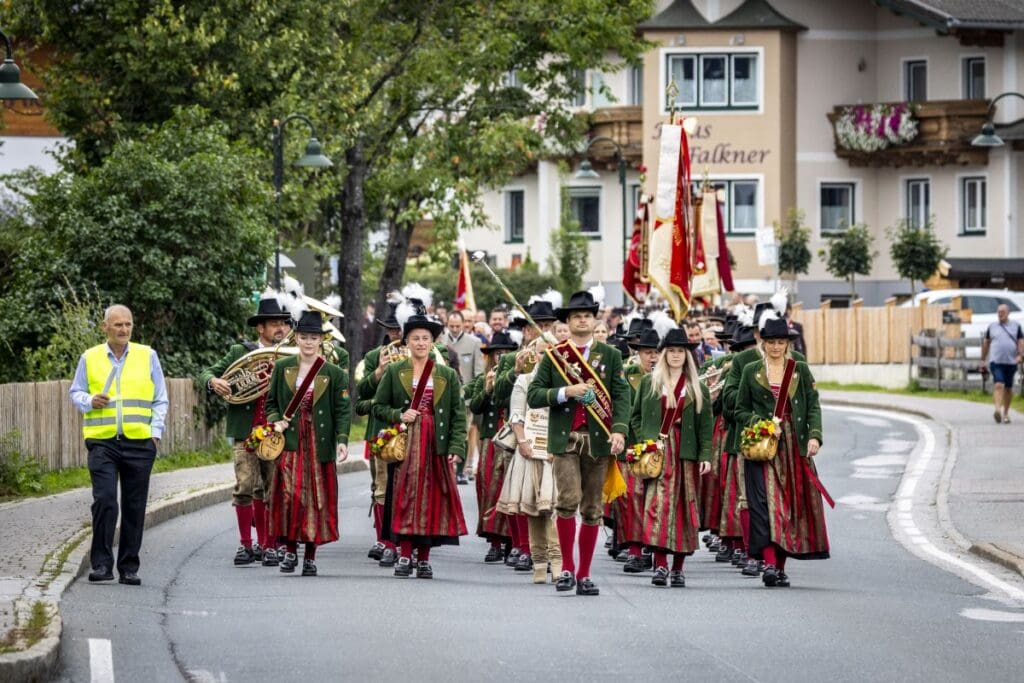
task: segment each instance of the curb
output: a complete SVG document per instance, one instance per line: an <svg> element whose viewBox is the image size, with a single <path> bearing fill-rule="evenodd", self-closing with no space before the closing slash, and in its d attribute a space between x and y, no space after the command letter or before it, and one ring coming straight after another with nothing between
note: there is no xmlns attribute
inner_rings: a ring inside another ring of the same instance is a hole
<svg viewBox="0 0 1024 683"><path fill-rule="evenodd" d="M935 502L939 521L944 530L956 544L966 551L1015 572L1024 578L1024 558L990 543L976 543L966 538L954 525L948 507L948 494L958 453L952 436L954 429L949 423L936 418L925 412L899 406L885 405L884 409L920 417L936 423L946 431L946 456L941 474ZM825 405L878 409L879 405L854 400L842 399L836 400L830 399L821 401Z"/></svg>
<svg viewBox="0 0 1024 683"><path fill-rule="evenodd" d="M0 655L0 680L34 682L48 680L57 668L63 624L60 612L60 598L75 579L87 573L89 567L88 558L91 534L84 530L73 535L56 550L74 546L61 567L48 582L46 565L34 585L16 603L17 612L27 618L34 602L41 601L47 604L51 617L44 636L31 647L25 650ZM225 502L231 499L234 484L221 484L194 491L188 491L151 503L147 508L144 528L148 528L207 507ZM338 475L367 470L370 464L361 457L354 457L338 466Z"/></svg>

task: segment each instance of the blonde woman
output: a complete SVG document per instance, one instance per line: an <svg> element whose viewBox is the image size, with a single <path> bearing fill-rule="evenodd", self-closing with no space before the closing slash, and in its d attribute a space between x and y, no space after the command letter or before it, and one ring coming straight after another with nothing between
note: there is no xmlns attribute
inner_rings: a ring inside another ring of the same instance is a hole
<svg viewBox="0 0 1024 683"><path fill-rule="evenodd" d="M526 517L528 525L528 543L534 583L545 583L549 570L554 581L562 571L562 556L552 515L555 496L554 480L550 455L543 452L526 433L525 421L547 416L548 408L530 409L527 405L528 384L533 380L539 360L547 348L558 343L552 334L546 332L544 337L536 339L530 350L536 360L533 370L517 377L513 387L510 402L510 421L519 446L509 465L498 506L499 511L509 515ZM524 568L530 563L523 561Z"/></svg>
<svg viewBox="0 0 1024 683"><path fill-rule="evenodd" d="M642 379L633 407L630 425L637 443L664 438L665 460L662 476L647 481L643 519L643 544L653 550L655 570L652 585L659 586L685 587L684 559L698 548L699 513L697 508L698 478L709 472L714 418L709 392L699 380L695 361L684 330L674 329L669 331L661 344L662 355L651 374ZM669 554L674 555L670 573L667 560Z"/></svg>
<svg viewBox="0 0 1024 683"><path fill-rule="evenodd" d="M598 320L595 326L594 333L594 339L603 343L607 343L607 339L609 335L609 329L607 323L603 320Z"/></svg>

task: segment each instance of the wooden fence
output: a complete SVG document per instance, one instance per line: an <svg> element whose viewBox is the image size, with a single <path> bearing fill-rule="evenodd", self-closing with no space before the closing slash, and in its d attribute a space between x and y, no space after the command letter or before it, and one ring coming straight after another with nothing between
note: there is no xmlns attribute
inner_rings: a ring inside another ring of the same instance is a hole
<svg viewBox="0 0 1024 683"><path fill-rule="evenodd" d="M949 338L926 330L925 334L911 336L912 355L911 366L918 368L916 382L923 388L944 391L969 391L973 390L986 391L990 388L989 374L980 372L980 358L967 359L966 349L974 347L980 348L982 344L981 337L967 338Z"/></svg>
<svg viewBox="0 0 1024 683"><path fill-rule="evenodd" d="M828 302L823 302L821 308L814 310L804 310L796 306L792 315L793 320L803 325L809 364L866 364L909 363L911 358L909 338L922 330L942 328L942 306L900 307L890 300L885 307L864 308L861 301L857 301L849 308L831 308Z"/></svg>
<svg viewBox="0 0 1024 683"><path fill-rule="evenodd" d="M15 430L20 434L19 452L39 458L45 468L53 470L87 465L87 454L82 436L82 415L72 404L68 395L71 382L65 380L48 382L0 384L0 436ZM167 379L169 405L166 423L160 447L162 453L199 449L212 445L223 432L223 424L207 428L198 408L200 398L191 379Z"/></svg>

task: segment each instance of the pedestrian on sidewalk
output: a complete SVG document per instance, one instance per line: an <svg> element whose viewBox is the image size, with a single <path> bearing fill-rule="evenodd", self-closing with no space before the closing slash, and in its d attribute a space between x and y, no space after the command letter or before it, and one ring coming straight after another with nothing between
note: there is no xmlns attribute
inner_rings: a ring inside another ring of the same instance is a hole
<svg viewBox="0 0 1024 683"><path fill-rule="evenodd" d="M1002 303L997 309L997 321L990 324L983 337L981 370L991 372L994 384L993 395L995 409L993 415L996 423L1010 423L1009 412L1013 394L1013 385L1016 372L1024 356L1024 333L1019 323L1009 319L1009 307Z"/></svg>
<svg viewBox="0 0 1024 683"><path fill-rule="evenodd" d="M116 564L121 584L141 585L138 573L150 476L165 422L168 404L166 384L156 352L148 346L131 342L134 315L126 306L115 304L106 309L101 327L108 342L88 349L80 358L69 393L71 401L84 415L83 434L88 452L88 467L93 488L91 565L90 582L113 580L113 538L119 510L117 490L119 480L121 489L121 527Z"/></svg>

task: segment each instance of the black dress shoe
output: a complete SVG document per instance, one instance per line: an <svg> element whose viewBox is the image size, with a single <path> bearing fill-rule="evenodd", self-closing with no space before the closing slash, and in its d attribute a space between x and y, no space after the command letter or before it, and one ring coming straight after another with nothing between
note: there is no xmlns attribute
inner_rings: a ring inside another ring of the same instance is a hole
<svg viewBox="0 0 1024 683"><path fill-rule="evenodd" d="M654 565L652 553L644 553L641 557L642 566L644 570L648 570L653 569Z"/></svg>
<svg viewBox="0 0 1024 683"><path fill-rule="evenodd" d="M406 557L399 558L394 567L394 577L405 578L412 576L413 568L412 561Z"/></svg>
<svg viewBox="0 0 1024 683"><path fill-rule="evenodd" d="M753 558L748 558L741 572L742 575L748 577L757 577L760 573L759 562Z"/></svg>
<svg viewBox="0 0 1024 683"><path fill-rule="evenodd" d="M106 567L99 567L90 572L87 579L91 582L110 581L114 579L114 576L111 569Z"/></svg>
<svg viewBox="0 0 1024 683"><path fill-rule="evenodd" d="M273 567L278 566L279 562L277 551L273 548L266 548L263 553L263 556L261 564L265 567Z"/></svg>
<svg viewBox="0 0 1024 683"><path fill-rule="evenodd" d="M627 562L630 556L628 549L624 548L618 552L615 556L615 561L620 562Z"/></svg>
<svg viewBox="0 0 1024 683"><path fill-rule="evenodd" d="M682 571L671 571L670 574L670 587L683 588L686 586L685 579L684 575Z"/></svg>
<svg viewBox="0 0 1024 683"><path fill-rule="evenodd" d="M515 547L504 559L505 565L509 567L515 567L518 560L521 555L521 551Z"/></svg>
<svg viewBox="0 0 1024 683"><path fill-rule="evenodd" d="M457 485L468 485L469 481L468 477L464 474L457 474L456 478L457 480Z"/></svg>
<svg viewBox="0 0 1024 683"><path fill-rule="evenodd" d="M641 573L644 571L643 560L638 556L634 555L630 555L623 567L624 573Z"/></svg>
<svg viewBox="0 0 1024 683"><path fill-rule="evenodd" d="M745 552L736 548L733 553L731 560L731 564L735 567L742 567L746 564L746 560L747 556Z"/></svg>
<svg viewBox="0 0 1024 683"><path fill-rule="evenodd" d="M283 573L294 573L298 562L296 553L286 552L279 562L279 571Z"/></svg>
<svg viewBox="0 0 1024 683"><path fill-rule="evenodd" d="M701 541L706 545L710 544L712 536L710 533L708 533L703 536L702 535Z"/></svg>
<svg viewBox="0 0 1024 683"><path fill-rule="evenodd" d="M397 552L394 548L385 547L378 564L381 567L389 568L395 566L398 557Z"/></svg>
<svg viewBox="0 0 1024 683"><path fill-rule="evenodd" d="M780 571L778 574L778 578L776 584L777 587L782 587L787 588L791 586L790 581L788 575L784 572Z"/></svg>
<svg viewBox="0 0 1024 683"><path fill-rule="evenodd" d="M432 579L433 577L432 567L427 561L418 561L416 568L416 578L423 579Z"/></svg>
<svg viewBox="0 0 1024 683"><path fill-rule="evenodd" d="M589 577L583 577L576 586L576 594L586 596L598 596L600 591Z"/></svg>
<svg viewBox="0 0 1024 683"><path fill-rule="evenodd" d="M301 574L303 576L317 576L317 568L313 560L304 559Z"/></svg>
<svg viewBox="0 0 1024 683"><path fill-rule="evenodd" d="M767 587L774 587L778 585L779 573L776 567L771 564L766 564L762 577L763 584Z"/></svg>
<svg viewBox="0 0 1024 683"><path fill-rule="evenodd" d="M239 566L251 564L256 561L255 553L251 547L239 546L234 557L234 565Z"/></svg>
<svg viewBox="0 0 1024 683"><path fill-rule="evenodd" d="M504 561L504 554L501 547L492 545L485 556L484 561L486 563L496 563Z"/></svg>
<svg viewBox="0 0 1024 683"><path fill-rule="evenodd" d="M654 571L654 575L651 581L654 586L666 586L668 581L668 569L664 567L657 567Z"/></svg>
<svg viewBox="0 0 1024 683"><path fill-rule="evenodd" d="M721 547L717 552L715 556L715 562L730 562L732 558L733 551L726 547Z"/></svg>
<svg viewBox="0 0 1024 683"><path fill-rule="evenodd" d="M716 537L711 542L708 546L708 551L712 553L719 553L722 549L722 543L721 539Z"/></svg>
<svg viewBox="0 0 1024 683"><path fill-rule="evenodd" d="M254 555L256 562L261 562L263 558L265 551L261 545L257 543L253 543L252 547L252 551Z"/></svg>
<svg viewBox="0 0 1024 683"><path fill-rule="evenodd" d="M120 574L119 579L119 583L122 584L134 586L140 586L142 582L137 573L133 571L127 571Z"/></svg>
<svg viewBox="0 0 1024 683"><path fill-rule="evenodd" d="M561 592L572 590L576 585L576 580L570 571L563 571L559 576L555 584L556 588L556 591Z"/></svg>
<svg viewBox="0 0 1024 683"><path fill-rule="evenodd" d="M385 547L383 543L377 542L370 549L367 554L367 557L372 560L380 561L382 557Z"/></svg>

